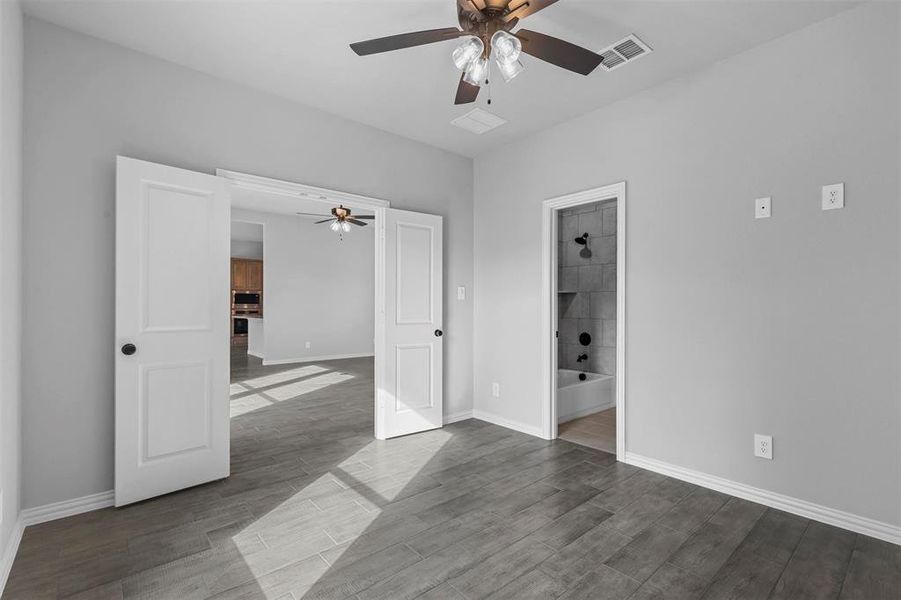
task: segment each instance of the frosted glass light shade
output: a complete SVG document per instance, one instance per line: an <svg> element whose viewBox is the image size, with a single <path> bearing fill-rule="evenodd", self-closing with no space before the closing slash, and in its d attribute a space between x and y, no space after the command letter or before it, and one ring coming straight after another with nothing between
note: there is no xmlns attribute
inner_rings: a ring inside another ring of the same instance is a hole
<svg viewBox="0 0 901 600"><path fill-rule="evenodd" d="M330 228L333 232L338 232L341 227L340 223L337 219L331 223Z"/></svg>
<svg viewBox="0 0 901 600"><path fill-rule="evenodd" d="M497 66L505 82L509 82L520 73L522 72L524 68L523 64L519 61L506 62L496 59Z"/></svg>
<svg viewBox="0 0 901 600"><path fill-rule="evenodd" d="M484 50L484 45L480 38L473 36L469 36L464 39L453 52L452 56L455 66L462 71L466 71L474 59L480 56Z"/></svg>
<svg viewBox="0 0 901 600"><path fill-rule="evenodd" d="M463 79L468 83L475 86L480 86L486 78L488 71L488 59L481 57L472 61L469 67L465 73Z"/></svg>
<svg viewBox="0 0 901 600"><path fill-rule="evenodd" d="M492 36L491 45L497 60L504 63L509 63L517 61L521 54L522 45L519 39L515 36L503 30L499 30Z"/></svg>

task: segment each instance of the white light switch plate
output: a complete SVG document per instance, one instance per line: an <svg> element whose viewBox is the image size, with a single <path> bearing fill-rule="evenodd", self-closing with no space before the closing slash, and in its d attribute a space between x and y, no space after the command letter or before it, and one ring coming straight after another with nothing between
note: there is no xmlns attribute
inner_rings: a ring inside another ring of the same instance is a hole
<svg viewBox="0 0 901 600"><path fill-rule="evenodd" d="M844 184L842 183L827 185L822 187L822 210L831 210L844 208Z"/></svg>
<svg viewBox="0 0 901 600"><path fill-rule="evenodd" d="M754 436L754 456L771 460L773 459L773 446L772 437L768 435L756 434Z"/></svg>
<svg viewBox="0 0 901 600"><path fill-rule="evenodd" d="M771 216L771 197L766 197L764 198L759 198L755 200L755 219L768 218Z"/></svg>
<svg viewBox="0 0 901 600"><path fill-rule="evenodd" d="M457 299L462 301L466 299L466 289L464 286L460 286L458 287L457 288Z"/></svg>
<svg viewBox="0 0 901 600"><path fill-rule="evenodd" d="M492 386L492 396L496 398L500 398L500 392L499 383L493 383Z"/></svg>

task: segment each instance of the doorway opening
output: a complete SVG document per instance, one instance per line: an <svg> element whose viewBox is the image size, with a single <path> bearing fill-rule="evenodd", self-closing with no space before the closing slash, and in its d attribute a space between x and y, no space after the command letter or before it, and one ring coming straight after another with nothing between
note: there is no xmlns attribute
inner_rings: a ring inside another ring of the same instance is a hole
<svg viewBox="0 0 901 600"><path fill-rule="evenodd" d="M264 223L237 220L233 217L231 222L230 291L229 299L231 314L231 333L230 337L232 374L238 366L246 365L249 356L262 359L263 277L263 267L265 228ZM252 329L254 345L249 346Z"/></svg>
<svg viewBox="0 0 901 600"><path fill-rule="evenodd" d="M625 451L625 338L624 316L625 293L625 182L544 201L543 238L542 335L544 386L544 435L549 439L559 438L615 454L622 461Z"/></svg>
<svg viewBox="0 0 901 600"><path fill-rule="evenodd" d="M327 200L288 196L267 190L236 187L231 190L231 267L230 296L232 323L230 377L230 412L232 420L233 464L241 463L243 424L253 421L259 431L274 426L268 421L275 417L282 429L290 427L308 434L332 422L317 418L327 412L330 420L338 418L353 431L374 431L375 281L375 257L376 217L372 209L348 206L343 209L354 217L343 228L330 212L341 204Z"/></svg>

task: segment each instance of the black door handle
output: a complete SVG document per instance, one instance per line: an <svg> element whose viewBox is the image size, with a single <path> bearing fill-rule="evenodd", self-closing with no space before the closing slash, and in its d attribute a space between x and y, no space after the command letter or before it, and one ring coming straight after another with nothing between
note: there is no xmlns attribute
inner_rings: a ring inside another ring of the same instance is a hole
<svg viewBox="0 0 901 600"><path fill-rule="evenodd" d="M127 343L121 347L121 351L124 355L129 356L135 354L136 350L136 346L131 343Z"/></svg>
<svg viewBox="0 0 901 600"><path fill-rule="evenodd" d="M443 331L439 329L434 330L434 334L436 337L440 337L443 336Z"/></svg>

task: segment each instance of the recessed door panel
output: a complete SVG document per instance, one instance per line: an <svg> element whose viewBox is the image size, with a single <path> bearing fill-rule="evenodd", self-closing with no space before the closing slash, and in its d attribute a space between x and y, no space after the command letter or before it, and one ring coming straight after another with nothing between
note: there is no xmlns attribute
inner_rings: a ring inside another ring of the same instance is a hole
<svg viewBox="0 0 901 600"><path fill-rule="evenodd" d="M395 409L399 413L433 407L431 378L432 360L431 344L396 346L396 380L397 384L396 405Z"/></svg>
<svg viewBox="0 0 901 600"><path fill-rule="evenodd" d="M433 319L433 300L432 296L433 260L433 227L416 225L408 223L398 223L396 228L397 246L397 322L403 324L415 324L430 323Z"/></svg>
<svg viewBox="0 0 901 600"><path fill-rule="evenodd" d="M141 239L143 260L142 294L144 301L142 309L145 331L208 330L211 322L210 277L213 272L212 261L216 259L210 252L210 232L216 200L208 191L185 189L143 181L145 223L144 234Z"/></svg>
<svg viewBox="0 0 901 600"><path fill-rule="evenodd" d="M143 439L142 458L144 462L193 451L209 449L210 370L208 363L190 364L149 366L140 370L143 380L141 401L143 410L141 411Z"/></svg>

